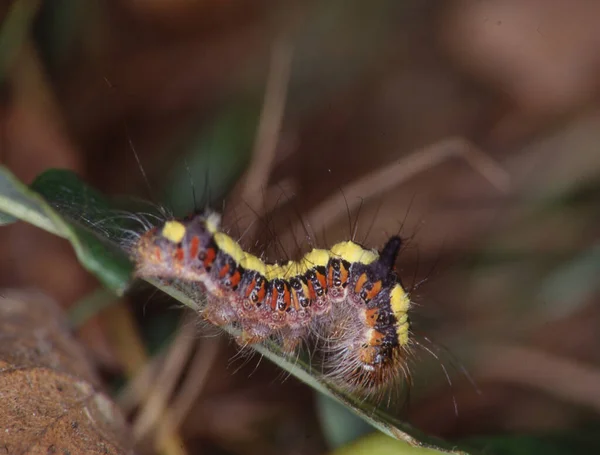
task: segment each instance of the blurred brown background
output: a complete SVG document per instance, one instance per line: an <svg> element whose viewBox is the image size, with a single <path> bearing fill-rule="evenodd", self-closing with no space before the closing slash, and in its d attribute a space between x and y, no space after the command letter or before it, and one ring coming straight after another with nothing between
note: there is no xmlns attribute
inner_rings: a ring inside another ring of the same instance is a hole
<svg viewBox="0 0 600 455"><path fill-rule="evenodd" d="M426 431L450 438L514 431L533 432L595 424L600 407L599 326L600 115L597 103L600 75L600 3L583 0L324 1L320 2L111 0L80 2L12 2L1 7L4 31L10 19L19 31L3 41L2 161L26 183L48 167L68 167L105 193L151 197L183 214L193 209L191 176L198 200L226 198L226 228L245 234L242 243L274 260L296 255L314 243L324 246L353 234L365 245L379 248L387 236L399 231L409 240L398 264L406 286L413 289L416 336L431 338L437 358L420 351L413 366L416 384L401 415ZM236 348L221 339L204 384L179 433L187 450L226 453L319 453L327 448L323 404L314 401L310 390L292 380L277 380L278 369L252 358L235 376L227 365ZM78 264L68 244L22 223L4 229L0 241L0 274L2 286L37 286L69 309L99 286ZM111 325L121 312L111 312L85 325L79 333L110 378L126 371ZM161 332L151 342L166 345L169 329L152 325L164 314L178 314L166 298L142 294L139 301L128 302L143 333ZM152 188L150 196L131 148L135 147ZM459 371L463 364L478 383L480 395ZM447 384L439 362L449 369L452 385ZM301 226L300 214L304 217L310 237Z"/></svg>

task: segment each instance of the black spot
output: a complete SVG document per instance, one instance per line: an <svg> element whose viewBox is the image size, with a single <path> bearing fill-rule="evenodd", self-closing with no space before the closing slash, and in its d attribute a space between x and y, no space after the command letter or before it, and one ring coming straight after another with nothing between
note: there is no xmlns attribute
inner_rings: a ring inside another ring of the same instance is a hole
<svg viewBox="0 0 600 455"><path fill-rule="evenodd" d="M280 293L284 291L284 285L282 281L278 280L275 283L275 289Z"/></svg>

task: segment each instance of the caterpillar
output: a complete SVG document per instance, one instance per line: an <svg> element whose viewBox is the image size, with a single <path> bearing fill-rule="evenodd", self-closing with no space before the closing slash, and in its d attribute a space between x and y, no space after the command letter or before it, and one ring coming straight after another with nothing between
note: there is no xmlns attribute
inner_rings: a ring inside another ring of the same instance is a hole
<svg viewBox="0 0 600 455"><path fill-rule="evenodd" d="M352 241L339 242L328 249L313 249L298 260L281 263L267 263L247 252L230 236L221 231L221 217L216 211L207 211L182 219L171 219L142 233L131 247L131 255L135 264L135 276L143 278L174 279L201 285L206 295L206 304L201 310L203 319L219 327L231 325L241 329L237 341L241 345L259 343L269 339L277 339L285 353L293 354L304 341L325 340L319 350L325 374L341 387L354 392L372 395L390 387L407 374L406 363L410 346L410 324L408 314L411 302L401 283L394 266L402 242L398 236L391 237L380 251L367 249Z"/></svg>

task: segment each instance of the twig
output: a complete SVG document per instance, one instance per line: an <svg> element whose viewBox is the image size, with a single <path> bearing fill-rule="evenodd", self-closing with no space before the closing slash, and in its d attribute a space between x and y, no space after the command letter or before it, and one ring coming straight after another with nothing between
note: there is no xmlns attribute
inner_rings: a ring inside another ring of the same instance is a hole
<svg viewBox="0 0 600 455"><path fill-rule="evenodd" d="M251 163L246 173L242 197L247 203L256 208L258 212L262 213L262 191L268 179L274 160L285 109L287 91L289 82L292 57L291 46L285 41L281 40L275 44L272 51L264 100L257 133L255 139Z"/></svg>
<svg viewBox="0 0 600 455"><path fill-rule="evenodd" d="M483 348L482 355L485 360L474 376L481 378L485 378L522 385L545 391L550 394L576 404L594 408L596 411L600 411L600 370L588 365L531 348L516 346L496 346Z"/></svg>
<svg viewBox="0 0 600 455"><path fill-rule="evenodd" d="M191 366L188 372L185 380L178 395L172 400L172 404L165 414L159 429L156 440L156 446L159 447L175 433L195 403L202 391L206 382L209 373L217 357L220 343L220 338L216 337L211 337L203 340L192 360Z"/></svg>
<svg viewBox="0 0 600 455"><path fill-rule="evenodd" d="M391 164L386 164L380 168L353 182L327 199L311 211L305 218L313 222L317 222L319 226L328 226L338 215L340 205L346 204L350 212L367 199L390 190L414 176L447 160L454 157L463 158L471 167L482 175L501 192L508 192L510 187L510 176L500 165L468 141L462 138L450 138L425 147L410 154ZM289 240L302 226L297 224L284 235L284 242Z"/></svg>
<svg viewBox="0 0 600 455"><path fill-rule="evenodd" d="M180 331L178 335L171 345L162 369L157 378L145 404L140 411L133 425L133 432L135 440L139 441L145 438L161 419L168 404L168 400L181 376L181 373L189 357L195 342L194 332L196 327L190 323L186 323Z"/></svg>

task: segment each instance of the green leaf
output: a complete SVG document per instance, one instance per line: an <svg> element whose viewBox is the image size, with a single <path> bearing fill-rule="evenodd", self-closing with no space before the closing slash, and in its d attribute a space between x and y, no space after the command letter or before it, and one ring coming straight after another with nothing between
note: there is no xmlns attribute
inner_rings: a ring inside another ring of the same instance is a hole
<svg viewBox="0 0 600 455"><path fill-rule="evenodd" d="M124 250L117 254L109 247L123 244L125 231L104 197L84 184L76 175L69 171L51 170L40 175L30 189L18 181L5 169L0 169L0 211L28 222L68 239L72 244L82 264L100 278L111 289L124 290L132 267L127 261L125 266L122 262L125 257ZM255 350L316 390L336 400L384 433L396 439L395 443L404 450L395 453L414 453L418 447L422 453L464 453L455 450L455 446L429 436L398 420L374 405L342 391L302 359L290 358L282 353L278 345L272 342L256 346ZM184 285L170 285L150 280L154 285L192 309L198 310L202 300L193 287ZM236 336L235 329L227 328L227 332Z"/></svg>
<svg viewBox="0 0 600 455"><path fill-rule="evenodd" d="M364 437L350 444L343 446L331 453L331 455L432 455L440 453L432 448L427 448L408 445L381 433L375 433Z"/></svg>
<svg viewBox="0 0 600 455"><path fill-rule="evenodd" d="M329 448L334 449L349 443L362 436L373 432L373 427L360 418L354 413L349 411L345 406L323 394L318 394L316 404L322 432Z"/></svg>
<svg viewBox="0 0 600 455"><path fill-rule="evenodd" d="M499 437L471 438L468 442L469 446L478 447L486 454L503 455L526 455L533 454L556 455L587 454L595 454L600 453L600 440L597 436L599 428L593 427L549 434L525 435L503 435Z"/></svg>
<svg viewBox="0 0 600 455"><path fill-rule="evenodd" d="M81 182L77 176L69 171L51 170L44 173L29 188L13 176L6 168L0 167L0 211L3 215L3 219L18 218L68 240L72 245L81 264L92 273L106 286L119 294L123 293L127 287L131 275L132 267L125 254L109 241L108 234L112 231L100 228L96 231L89 228L95 223L100 223L106 215L106 201L102 206L103 198ZM106 237L99 236L99 232L107 233ZM110 226L117 231L115 223Z"/></svg>
<svg viewBox="0 0 600 455"><path fill-rule="evenodd" d="M187 215L197 208L211 205L223 199L227 192L239 178L249 162L253 139L256 133L260 105L255 103L228 106L210 125L199 129L196 121L184 129L187 131L182 135L181 144L173 147L185 150L185 159L175 165L169 174L165 199L175 215ZM197 176L201 181L194 181L191 176Z"/></svg>

